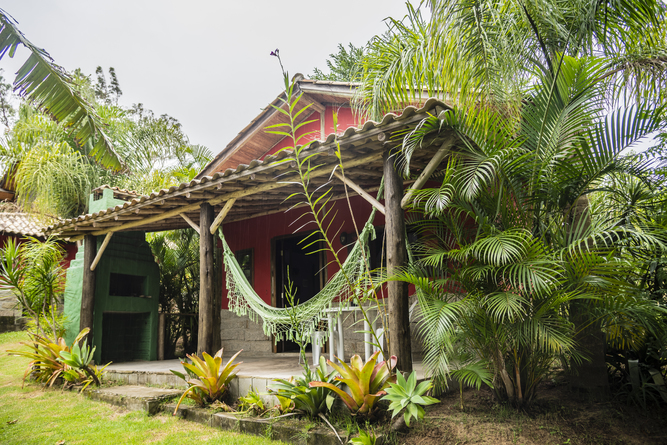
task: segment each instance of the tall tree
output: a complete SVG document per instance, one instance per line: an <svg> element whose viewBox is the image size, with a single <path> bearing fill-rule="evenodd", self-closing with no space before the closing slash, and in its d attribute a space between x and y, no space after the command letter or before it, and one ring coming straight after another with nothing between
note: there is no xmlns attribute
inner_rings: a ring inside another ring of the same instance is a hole
<svg viewBox="0 0 667 445"><path fill-rule="evenodd" d="M0 121L5 127L9 128L12 123L14 118L15 110L11 102L12 90L12 86L6 82L2 73L4 71L0 68Z"/></svg>
<svg viewBox="0 0 667 445"><path fill-rule="evenodd" d="M13 84L16 93L55 120L65 124L71 133L78 149L108 168L119 171L124 168L123 160L115 150L112 142L105 133L103 123L92 105L82 97L76 88L72 78L64 69L56 64L48 53L32 44L17 27L17 22L8 14L0 8L0 59L6 55L14 57L18 45L24 46L31 54L19 70Z"/></svg>
<svg viewBox="0 0 667 445"><path fill-rule="evenodd" d="M417 100L423 96L440 97L451 103L471 106L484 103L518 114L526 87L534 82L536 74L545 70L554 74L559 70L559 54L579 57L596 55L605 61L599 81L606 85L605 96L609 101L662 101L667 79L666 8L664 3L654 0L585 2L567 1L557 3L545 0L535 2L447 0L429 0L430 18L425 18L421 10L408 5L408 16L402 21L390 19L390 31L371 40L365 57L358 106L375 118Z"/></svg>
<svg viewBox="0 0 667 445"><path fill-rule="evenodd" d="M375 118L386 112L419 101L425 96L437 96L479 119L486 118L473 111L481 108L498 112L511 128L525 126L527 120L536 120L532 133L525 136L538 142L530 148L534 156L544 151L551 163L536 165L532 174L538 176L544 171L552 181L564 180L553 173L567 155L584 162L583 152L571 152L551 136L556 129L574 135L592 132L591 124L601 117L600 110L586 118L570 121L564 116L555 120L561 105L577 98L564 96L572 58L596 68L580 71L579 83L596 91L596 97L623 117L638 111L629 107L634 104L647 113L654 111L651 106L663 102L667 68L665 4L651 0L641 0L630 2L555 2L543 1L529 3L456 0L442 1L430 1L431 19L425 19L419 9L409 7L407 19L403 21L392 20L390 32L372 40L366 57L357 106ZM502 177L517 189L527 187L534 195L534 204L527 214L536 222L530 230L537 235L543 230L541 218L550 206L571 217L568 227L578 227L582 231L590 220L587 197L590 189L577 187L561 189L556 181L542 189L531 186L535 178L507 175ZM573 302L570 311L579 333L598 332L599 323L588 309L584 310L578 302ZM467 173L501 179L492 173L496 160L482 156L486 163ZM586 143L585 148L593 151L595 163L610 159L597 140ZM587 343L588 353L598 352L603 345L595 335L584 335L578 338L580 344ZM444 185L432 198L439 205L447 201L450 187ZM560 190L561 194L543 202L539 201L540 192ZM599 364L597 380L606 380L599 353L593 363ZM497 130L488 126L478 130L493 141ZM538 98L543 108L542 113L527 114ZM474 145L464 138L461 143L473 147L483 141L475 140ZM542 89L542 94L535 95L535 85ZM605 129L597 129L598 135L605 135ZM625 133L630 128L622 127L617 130ZM466 187L476 186L472 180Z"/></svg>
<svg viewBox="0 0 667 445"><path fill-rule="evenodd" d="M360 80L360 62L364 54L364 47L356 47L351 43L349 43L347 49L340 43L338 45L338 52L330 54L326 63L329 73L325 73L318 68L314 68L313 72L312 79L346 82L352 82Z"/></svg>

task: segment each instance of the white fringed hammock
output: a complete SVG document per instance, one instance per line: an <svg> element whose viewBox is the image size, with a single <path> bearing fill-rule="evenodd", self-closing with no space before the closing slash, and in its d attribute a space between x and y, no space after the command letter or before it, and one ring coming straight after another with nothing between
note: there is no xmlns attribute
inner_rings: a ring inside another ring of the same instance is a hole
<svg viewBox="0 0 667 445"><path fill-rule="evenodd" d="M228 245L221 230L219 234L223 248L223 258L226 274L226 283L229 301L229 309L240 316L247 316L254 321L262 320L264 333L275 336L275 341L286 339L294 340L296 331L302 339L310 338L322 319L327 317L326 309L339 309L328 313L336 320L340 315L340 311L353 300L354 293L361 293L366 287L366 266L364 257L368 258L368 241L375 239L375 231L372 223L376 212L375 207L342 267L326 284L321 291L307 301L291 308L275 308L266 303L253 289ZM336 298L341 304L335 308L332 304ZM292 325L295 317L298 321L298 326ZM327 330L324 336L329 336Z"/></svg>

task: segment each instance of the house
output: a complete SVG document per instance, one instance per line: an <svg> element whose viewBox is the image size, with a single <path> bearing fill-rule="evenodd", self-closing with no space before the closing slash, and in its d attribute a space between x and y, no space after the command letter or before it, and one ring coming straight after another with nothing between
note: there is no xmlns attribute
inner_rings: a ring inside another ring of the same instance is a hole
<svg viewBox="0 0 667 445"><path fill-rule="evenodd" d="M227 311L227 291L214 295L214 281L224 270L213 267L217 228L221 226L226 239L258 296L269 306L284 307L284 286L287 282L287 273L300 292L299 299L303 302L316 293L337 270L331 254L305 255L299 243L312 229L304 218L294 225L307 209L299 206L298 193L303 189L295 179L296 164L293 152L280 149L290 144L283 137L265 132L267 126L286 121L285 115L269 106L238 134L193 181L132 199L114 206L54 224L46 232L83 241L87 253L84 266L81 311L82 325L94 322L95 291L86 288L86 283L94 282L95 273L89 266L104 253L104 247L115 234L136 231L156 231L194 227L200 233L201 278L198 351L214 351L222 345L233 349L242 348L255 354L271 354L294 350L289 343L274 345L257 324ZM315 81L297 78L295 88L302 96L298 109L310 103L309 109L300 115L300 122L311 121L299 130L310 131L314 142L302 153L320 166L310 175L311 187L331 187L332 214L336 214L333 247L345 256L350 234L356 233L355 225L363 227L373 208L378 209L372 224L381 230L379 239L385 238L388 268L406 265L404 218L404 207L410 196L394 165L392 153L400 144L400 135L414 128L424 118L448 109L446 104L431 98L419 107L408 107L399 114L388 114L379 122L356 122L349 103L355 89L353 84ZM401 283L391 283L385 288L388 325L396 327L389 336L405 363L411 363L407 287ZM439 164L452 141L441 138L429 141L429 145L415 154L411 165L418 176L408 186L420 189ZM355 353L364 347L359 336L347 343ZM379 189L384 174L385 200L376 201L373 196ZM339 162L344 166L345 176L331 174L340 168ZM382 253L382 242L377 242L373 248ZM96 336L93 342L101 349L102 340ZM280 106L282 94L271 104ZM406 370L409 365L399 362L399 368ZM334 126L334 113L339 121Z"/></svg>
<svg viewBox="0 0 667 445"><path fill-rule="evenodd" d="M12 239L17 243L23 242L28 237L40 239L46 238L43 228L45 224L45 220L35 215L25 213L12 209L13 211L0 212L0 248L4 248L8 239ZM18 301L12 290L3 288L0 291L0 332L12 331L21 329L23 325L23 320L21 311L18 305ZM65 251L64 267L68 267L75 254L77 249L75 244L63 242L61 244ZM0 192L0 198L6 193L5 199L13 199L14 192L6 192L3 188Z"/></svg>

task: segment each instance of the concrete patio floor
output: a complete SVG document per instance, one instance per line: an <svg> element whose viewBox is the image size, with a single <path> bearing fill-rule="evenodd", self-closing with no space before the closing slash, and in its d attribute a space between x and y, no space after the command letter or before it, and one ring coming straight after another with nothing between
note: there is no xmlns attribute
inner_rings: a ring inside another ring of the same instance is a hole
<svg viewBox="0 0 667 445"><path fill-rule="evenodd" d="M230 388L231 397L236 398L242 395L246 395L251 388L261 393L266 393L271 381L278 378L287 379L293 376L300 376L303 372L303 367L299 363L299 355L295 353L288 353L257 357L240 355L237 360L242 362L239 367L237 377L233 382ZM179 360L151 361L140 361L120 363L114 363L106 368L108 378L130 385L167 386L185 388L185 382L170 372L172 369L183 373L183 368ZM424 379L422 362L412 363L419 379ZM272 396L265 395L267 402L274 403ZM312 369L312 358L309 352L307 356ZM231 357L223 357L224 364Z"/></svg>

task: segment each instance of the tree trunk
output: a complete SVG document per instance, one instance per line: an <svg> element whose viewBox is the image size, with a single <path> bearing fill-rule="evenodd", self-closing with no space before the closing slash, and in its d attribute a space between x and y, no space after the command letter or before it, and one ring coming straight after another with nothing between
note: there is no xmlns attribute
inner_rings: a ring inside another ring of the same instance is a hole
<svg viewBox="0 0 667 445"><path fill-rule="evenodd" d="M570 386L573 390L585 392L597 398L607 398L610 394L605 356L606 341L599 324L592 319L589 305L595 303L586 301L574 301L570 307L570 320L574 325L576 334L575 339L579 349L586 357L581 364L571 363ZM586 196L577 199L572 210L571 229L578 231L586 229L590 226L589 202Z"/></svg>
<svg viewBox="0 0 667 445"><path fill-rule="evenodd" d="M389 277L401 268L407 266L408 260L406 246L404 212L401 206L401 201L403 197L403 182L394 165L395 157L392 152L386 152L384 157L385 199L385 228L387 251L387 270ZM412 372L411 342L409 314L408 284L401 281L389 281L387 286L388 290L387 307L388 307L389 355L397 355L397 369L408 373Z"/></svg>
<svg viewBox="0 0 667 445"><path fill-rule="evenodd" d="M606 343L604 334L601 330L600 324L591 320L590 309L586 301L577 301L570 305L570 319L574 324L577 334L575 338L579 349L586 357L579 366L572 362L570 380L571 390L584 392L596 398L607 398L610 394L605 356Z"/></svg>
<svg viewBox="0 0 667 445"><path fill-rule="evenodd" d="M215 330L214 303L213 289L214 287L214 249L213 236L210 232L210 227L213 220L213 209L210 204L205 203L201 205L200 214L200 283L199 306L199 326L198 335L197 354L201 356L204 351L212 355L217 351L213 351ZM221 335L218 331L217 336Z"/></svg>
<svg viewBox="0 0 667 445"><path fill-rule="evenodd" d="M93 337L95 290L95 271L90 269L96 255L97 247L97 241L95 236L87 234L84 238L84 250L83 269L82 292L80 318L80 330L87 328L91 328L87 338L88 344L92 346Z"/></svg>

